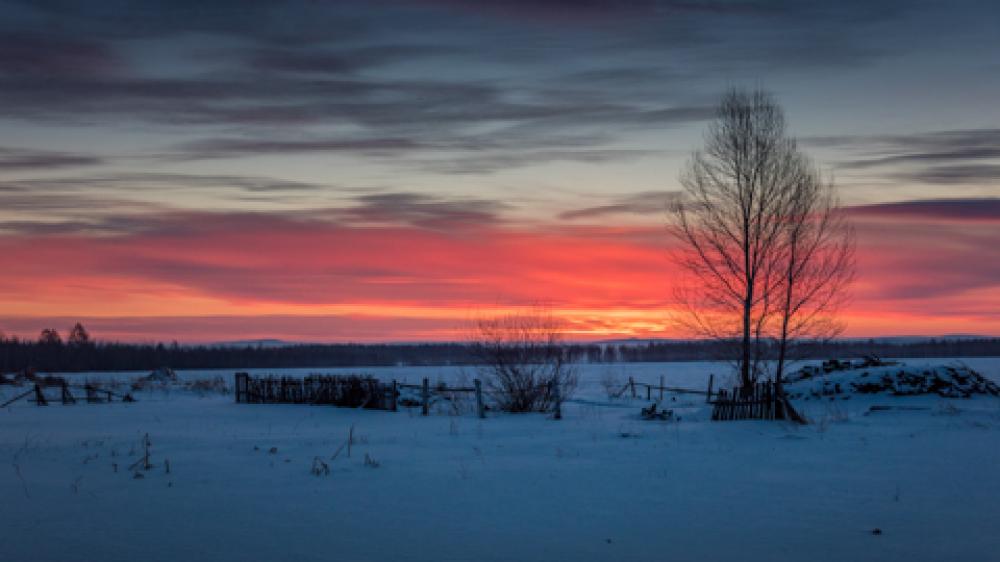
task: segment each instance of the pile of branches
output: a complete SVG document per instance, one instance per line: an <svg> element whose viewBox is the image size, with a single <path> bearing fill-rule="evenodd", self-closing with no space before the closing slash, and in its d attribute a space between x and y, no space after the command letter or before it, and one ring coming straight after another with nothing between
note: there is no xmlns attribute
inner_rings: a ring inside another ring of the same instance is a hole
<svg viewBox="0 0 1000 562"><path fill-rule="evenodd" d="M847 368L842 362L838 368L831 370L804 369L798 373L794 383L785 386L790 398L816 399L841 397L845 398L851 394L889 394L895 396L912 396L933 394L946 398L969 398L976 394L1000 397L1000 386L976 371L964 365L926 368L908 368L904 366L893 368L891 364L872 369L858 364Z"/></svg>

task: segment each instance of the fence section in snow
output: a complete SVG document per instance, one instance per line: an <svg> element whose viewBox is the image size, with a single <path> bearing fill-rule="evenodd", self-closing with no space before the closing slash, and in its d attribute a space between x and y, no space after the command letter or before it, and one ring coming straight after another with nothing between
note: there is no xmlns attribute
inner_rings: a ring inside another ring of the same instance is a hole
<svg viewBox="0 0 1000 562"><path fill-rule="evenodd" d="M251 377L248 373L240 372L235 374L235 398L237 403L255 403L326 404L338 406L396 411L400 405L405 407L420 405L422 415L428 415L431 402L435 397L454 401L455 395L474 394L479 417L486 417L481 382L477 379L472 387L450 387L442 383L432 386L425 377L420 385L402 384L396 381L384 382L369 376L347 375L310 375L303 378L266 376L262 377ZM403 390L415 390L419 392L419 399L415 401L401 396Z"/></svg>
<svg viewBox="0 0 1000 562"><path fill-rule="evenodd" d="M71 389L83 390L86 403L110 403L116 400L123 402L134 402L134 398L128 393L121 394L93 383L77 384L69 384L65 379L57 378L53 378L45 380L40 380L34 383L30 389L0 404L1 409L26 397L40 406L47 406L51 402L60 402L65 405L74 404L78 401ZM60 395L57 399L46 395L46 388L59 388Z"/></svg>
<svg viewBox="0 0 1000 562"><path fill-rule="evenodd" d="M788 420L804 423L804 418L794 410L784 393L771 380L754 384L748 388L744 387L734 387L732 391L720 390L713 404L712 420L717 421L744 420L750 419L773 420Z"/></svg>
<svg viewBox="0 0 1000 562"><path fill-rule="evenodd" d="M665 386L665 376L660 376L659 385L654 385L649 383L637 382L630 376L628 381L623 388L613 395L615 397L620 397L629 391L632 398L637 398L637 388L644 387L646 391L646 400L652 400L654 391L658 391L658 399L662 401L664 397L664 392L670 392L678 394L698 394L706 396L706 402L710 402L713 394L714 375L710 374L708 382L708 386L706 391L685 388Z"/></svg>

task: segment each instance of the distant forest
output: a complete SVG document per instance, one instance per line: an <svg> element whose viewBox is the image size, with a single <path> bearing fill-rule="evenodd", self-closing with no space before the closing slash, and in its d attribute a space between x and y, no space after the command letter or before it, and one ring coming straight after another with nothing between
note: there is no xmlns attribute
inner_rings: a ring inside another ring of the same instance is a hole
<svg viewBox="0 0 1000 562"><path fill-rule="evenodd" d="M291 344L283 346L233 345L192 346L173 344L137 344L93 341L83 326L76 324L65 342L55 330L44 330L37 340L0 337L0 374L26 371L49 372L150 370L162 367L177 369L311 368L334 367L462 365L476 363L471 347L465 343L377 344ZM862 357L868 355L883 357L959 357L1000 356L1000 338L977 339L881 340L844 340L802 345L799 350L800 357L817 359ZM713 360L732 355L728 344L712 341L678 341L664 340L640 343L603 343L567 344L563 346L567 358L575 362L610 363Z"/></svg>

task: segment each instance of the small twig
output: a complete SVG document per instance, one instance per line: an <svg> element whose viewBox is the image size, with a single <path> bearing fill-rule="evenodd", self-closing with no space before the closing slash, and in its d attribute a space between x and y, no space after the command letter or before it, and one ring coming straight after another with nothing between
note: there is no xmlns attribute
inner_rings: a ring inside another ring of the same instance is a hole
<svg viewBox="0 0 1000 562"><path fill-rule="evenodd" d="M347 441L343 442L340 447L338 447L334 454L331 457L331 461L336 459L337 457L340 453L346 447L348 443Z"/></svg>
<svg viewBox="0 0 1000 562"><path fill-rule="evenodd" d="M30 496L26 482L21 472L19 464L17 462L13 462L12 465L18 478L21 481L24 493L26 498L30 499Z"/></svg>
<svg viewBox="0 0 1000 562"><path fill-rule="evenodd" d="M19 480L21 481L24 493L26 498L30 499L30 496L27 484L21 472L19 461L20 455L28 451L31 438L30 432L25 435L24 443L14 454L12 460L12 465Z"/></svg>
<svg viewBox="0 0 1000 562"><path fill-rule="evenodd" d="M354 426L352 423L349 430L349 434L347 444L347 457L350 458L351 456L351 450L353 443L353 434Z"/></svg>

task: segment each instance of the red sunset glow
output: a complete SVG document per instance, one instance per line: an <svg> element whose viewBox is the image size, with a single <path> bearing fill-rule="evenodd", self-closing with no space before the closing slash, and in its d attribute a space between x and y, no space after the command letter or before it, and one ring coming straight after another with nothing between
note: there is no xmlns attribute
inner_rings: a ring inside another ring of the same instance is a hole
<svg viewBox="0 0 1000 562"><path fill-rule="evenodd" d="M445 340L461 337L469 319L476 314L544 302L567 321L568 336L577 339L683 336L671 320L672 288L678 274L670 262L669 239L663 227L461 225L445 231L414 226L356 227L270 214L216 214L176 213L132 233L109 235L25 235L0 237L0 267L6 274L1 303L12 319L6 328L15 333L31 334L42 327L83 319L105 338L130 340L173 339L192 341L269 337L315 341ZM844 313L850 336L963 332L992 333L1000 332L1000 291L986 280L997 279L999 219L953 217L929 221L895 209L874 207L854 212L859 236L859 265L853 300Z"/></svg>

